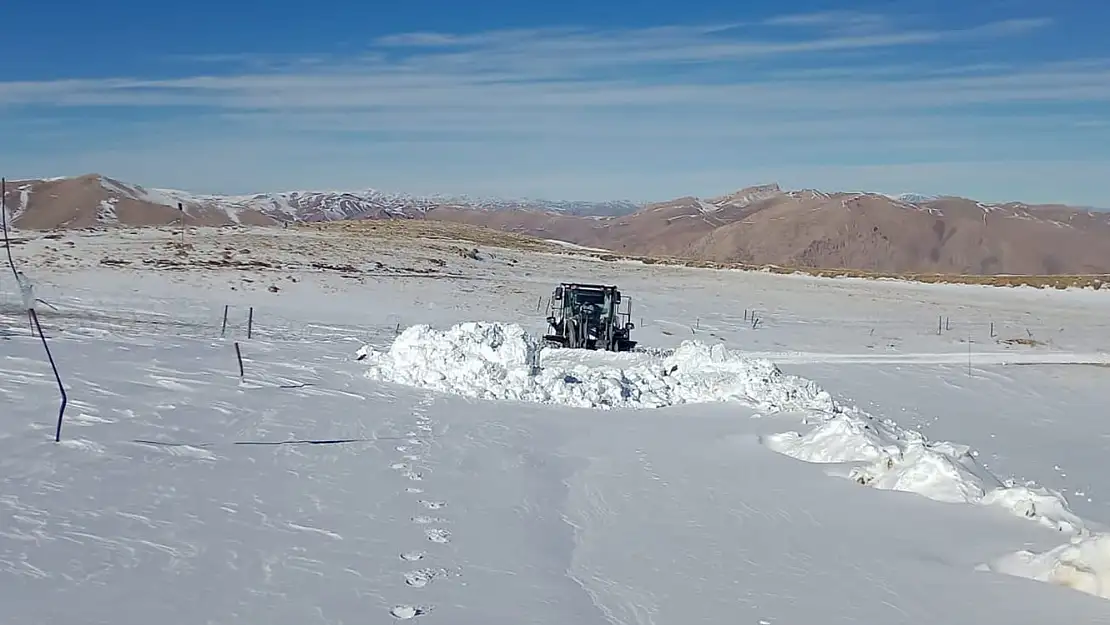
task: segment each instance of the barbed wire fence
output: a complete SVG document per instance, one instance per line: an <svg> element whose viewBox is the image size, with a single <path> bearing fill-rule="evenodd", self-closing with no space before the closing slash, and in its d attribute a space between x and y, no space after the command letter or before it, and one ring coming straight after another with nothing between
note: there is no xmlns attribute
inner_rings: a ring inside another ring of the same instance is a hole
<svg viewBox="0 0 1110 625"><path fill-rule="evenodd" d="M289 319L272 310L257 307L226 305L213 306L210 318L202 317L194 307L185 315L112 307L99 308L69 305L63 302L52 302L54 308L43 306L37 312L42 328L48 336L61 338L117 336L121 337L146 336L187 339L228 340L251 340L275 342L349 342L360 341L377 346L387 345L407 324L399 317L368 324L354 324L307 322ZM0 293L0 335L31 335L27 324L27 311L21 301L16 301L7 293Z"/></svg>

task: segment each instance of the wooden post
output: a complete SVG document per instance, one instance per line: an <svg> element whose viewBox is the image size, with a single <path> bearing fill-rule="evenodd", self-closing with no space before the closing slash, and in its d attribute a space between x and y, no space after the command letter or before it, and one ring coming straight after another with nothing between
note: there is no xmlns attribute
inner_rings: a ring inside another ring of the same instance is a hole
<svg viewBox="0 0 1110 625"><path fill-rule="evenodd" d="M185 242L185 234L186 228L185 213L183 205L180 201L178 207L180 215L181 225L181 242L182 248L184 248Z"/></svg>
<svg viewBox="0 0 1110 625"><path fill-rule="evenodd" d="M236 353L239 371L239 376L242 381L245 376L244 368L241 353L239 342L235 342L234 345Z"/></svg>

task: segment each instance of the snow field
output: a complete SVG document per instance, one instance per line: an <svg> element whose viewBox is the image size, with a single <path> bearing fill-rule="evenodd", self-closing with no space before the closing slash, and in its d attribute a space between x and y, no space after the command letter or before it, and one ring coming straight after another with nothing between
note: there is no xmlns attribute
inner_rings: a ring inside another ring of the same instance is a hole
<svg viewBox="0 0 1110 625"><path fill-rule="evenodd" d="M685 340L669 356L593 354L541 347L540 341L518 325L493 322L463 322L441 331L426 325L409 326L383 351L365 344L356 355L367 363L367 378L480 399L523 401L607 410L617 408L643 409L685 404L738 401L767 413L802 413L804 422L816 424L808 432L786 431L762 437L769 449L805 462L831 465L827 472L873 488L914 493L939 502L994 506L1062 533L1077 535L1078 541L1035 557L1022 552L995 561L988 569L1064 585L1098 595L1110 587L1110 554L1101 535L1091 535L1086 523L1072 512L1062 494L1033 484L1016 485L999 478L979 463L969 447L945 441L931 441L918 431L905 429L890 419L880 419L853 406L843 407L815 382L783 373L771 360L749 358L722 345Z"/></svg>
<svg viewBox="0 0 1110 625"><path fill-rule="evenodd" d="M448 262L451 276L373 276L360 280L304 270L303 234L283 231L272 236L291 249L269 249L262 231L248 241L206 232L196 245L252 251L253 257L282 264L281 271L163 270L145 266L162 234L146 233L127 252L117 234L73 235L72 261L88 268L34 266L34 247L67 245L46 240L15 250L43 298L60 307L41 311L72 400L61 445L52 444L57 393L37 340L28 336L18 286L0 275L0 467L0 601L13 622L137 625L154 621L333 625L368 622L581 624L642 623L861 623L977 625L1110 622L1099 594L1098 520L1110 518L1101 397L1105 368L1064 364L1107 361L1106 294L913 285L596 263L521 254ZM511 321L535 333L543 325L537 305L557 281L599 274L636 299L637 337L649 352L613 355L546 349L512 351ZM409 367L390 356L396 325L444 328L493 315L504 321L500 348L479 337L468 349L409 345ZM1051 514L1053 491L1066 492L1077 515ZM989 318L1000 338L1035 336L1039 346L1007 345L988 336ZM397 250L397 266L415 266L428 249ZM230 341L241 340L248 376L240 382ZM388 261L375 242L348 256ZM256 306L254 340L245 339L246 306ZM232 305L229 339L221 341L220 316ZM937 333L936 314L952 314L952 332ZM100 258L130 259L131 267L97 267ZM769 450L776 439L809 461ZM748 310L759 310L759 329L744 321ZM941 442L972 442L980 454Z"/></svg>
<svg viewBox="0 0 1110 625"><path fill-rule="evenodd" d="M60 446L53 443L56 392L39 343L11 320L11 334L3 338L0 397L6 419L0 434L0 600L14 621L49 625L75 622L120 625L156 622L298 625L421 620L470 623L493 622L544 604L555 606L533 622L604 624L587 618L589 601L565 580L565 564L538 575L546 554L532 554L526 537L537 530L547 541L564 525L557 518L545 524L511 506L530 497L540 512L556 509L516 466L519 432L481 432L477 418L510 423L513 416L495 408L470 416L464 406L445 405L430 393L387 392L367 382L343 345L241 340L247 376L240 380L231 341L120 336L52 335L52 349L60 361L71 402ZM43 602L58 592L67 596L64 602Z"/></svg>

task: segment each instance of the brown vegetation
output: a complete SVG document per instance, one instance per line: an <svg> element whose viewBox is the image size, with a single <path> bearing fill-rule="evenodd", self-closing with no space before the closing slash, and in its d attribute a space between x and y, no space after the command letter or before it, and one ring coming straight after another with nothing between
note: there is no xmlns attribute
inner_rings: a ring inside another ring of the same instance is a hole
<svg viewBox="0 0 1110 625"><path fill-rule="evenodd" d="M727 270L760 271L781 274L803 274L817 277L901 280L928 283L964 284L1009 287L1024 286L1055 289L1082 288L1100 289L1110 281L1110 274L1064 275L981 275L903 272L873 272L843 268L815 268L709 261L659 256L644 256L597 252L571 248L547 242L534 237L465 223L419 220L365 221L361 220L301 225L322 231L344 232L385 239L398 238L452 241L466 241L474 244L502 248L590 257L609 262L628 261L646 264Z"/></svg>

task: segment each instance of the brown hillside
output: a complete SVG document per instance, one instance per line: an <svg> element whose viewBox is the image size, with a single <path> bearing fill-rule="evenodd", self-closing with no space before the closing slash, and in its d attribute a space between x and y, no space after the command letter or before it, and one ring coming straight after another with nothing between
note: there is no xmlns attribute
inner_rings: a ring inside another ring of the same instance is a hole
<svg viewBox="0 0 1110 625"><path fill-rule="evenodd" d="M480 226L644 257L675 257L699 261L856 270L881 273L1010 274L1043 275L1110 273L1110 214L1057 205L989 204L956 197L911 202L872 193L831 193L814 190L784 191L774 184L750 187L716 198L684 197L642 206L632 214L592 216L532 208L524 204L451 201L374 192L290 192L237 196L208 196L147 188L92 174L80 177L9 182L5 201L16 228L37 229L178 224L180 201L192 226L274 225L290 221L327 221L351 219L427 219Z"/></svg>

